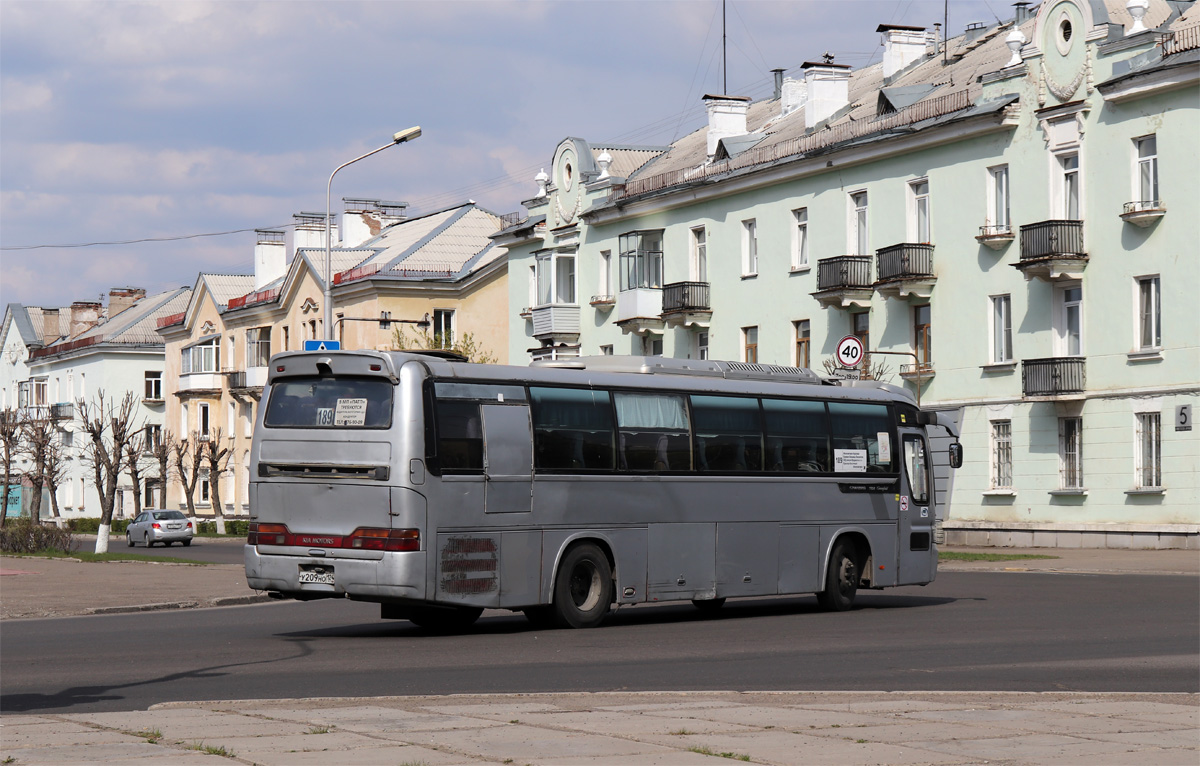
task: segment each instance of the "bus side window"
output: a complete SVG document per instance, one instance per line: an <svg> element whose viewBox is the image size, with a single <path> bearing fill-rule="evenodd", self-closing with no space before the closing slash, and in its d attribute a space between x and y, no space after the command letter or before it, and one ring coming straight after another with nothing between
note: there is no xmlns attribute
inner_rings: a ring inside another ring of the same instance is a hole
<svg viewBox="0 0 1200 766"><path fill-rule="evenodd" d="M607 392L581 389L530 387L530 395L534 434L534 464L536 469L551 470L612 470L614 465L614 438L611 403Z"/></svg>
<svg viewBox="0 0 1200 766"><path fill-rule="evenodd" d="M682 471L691 470L691 442L684 396L671 394L615 392L613 396L616 410L619 435L620 469L637 472Z"/></svg>
<svg viewBox="0 0 1200 766"><path fill-rule="evenodd" d="M762 471L762 430L758 398L718 396L693 396L691 397L693 425L696 437L696 468L701 471Z"/></svg>
<svg viewBox="0 0 1200 766"><path fill-rule="evenodd" d="M478 473L483 471L483 450L480 405L476 402L439 399L436 403L437 413L438 453L442 470L469 473Z"/></svg>
<svg viewBox="0 0 1200 766"><path fill-rule="evenodd" d="M883 472L888 473L896 471L894 450L896 446L891 440L891 421L887 405L840 402L828 402L832 429L834 455L836 460L839 452L856 455L865 455L866 472L873 473Z"/></svg>
<svg viewBox="0 0 1200 766"><path fill-rule="evenodd" d="M762 400L766 426L766 467L768 471L830 472L831 468L828 421L824 402L768 399Z"/></svg>

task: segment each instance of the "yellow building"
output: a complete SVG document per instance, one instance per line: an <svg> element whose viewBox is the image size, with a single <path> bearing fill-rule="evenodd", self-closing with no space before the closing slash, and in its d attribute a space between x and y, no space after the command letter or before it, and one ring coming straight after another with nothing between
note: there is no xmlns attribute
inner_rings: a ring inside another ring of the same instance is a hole
<svg viewBox="0 0 1200 766"><path fill-rule="evenodd" d="M194 446L214 444L228 453L216 487L226 516L248 513L249 447L271 354L302 349L306 340L327 339L323 320L325 282L324 215L302 214L295 216L295 255L288 264L283 231L259 230L255 250L254 275L199 274L187 311L160 319L158 330L166 344L165 388L167 403L164 431L176 439L191 439ZM508 362L507 295L507 251L489 238L513 221L470 203L409 219L403 216L403 204L346 199L341 242L331 252L333 335L345 349L367 348L432 347L474 352L474 360ZM191 498L197 514L213 514L213 485L203 471ZM168 489L167 507L188 508L184 489L177 475Z"/></svg>

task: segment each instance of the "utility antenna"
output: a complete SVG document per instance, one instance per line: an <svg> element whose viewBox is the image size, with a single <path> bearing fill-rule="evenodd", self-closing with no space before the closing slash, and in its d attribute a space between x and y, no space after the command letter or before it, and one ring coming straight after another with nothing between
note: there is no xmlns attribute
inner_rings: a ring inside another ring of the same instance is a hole
<svg viewBox="0 0 1200 766"><path fill-rule="evenodd" d="M944 27L947 44L948 42L949 33L948 18L948 0L944 0ZM948 44L943 46L943 65L944 67L948 65Z"/></svg>
<svg viewBox="0 0 1200 766"><path fill-rule="evenodd" d="M722 66L723 80L722 95L728 95L727 80L727 62L726 39L726 0L722 0Z"/></svg>

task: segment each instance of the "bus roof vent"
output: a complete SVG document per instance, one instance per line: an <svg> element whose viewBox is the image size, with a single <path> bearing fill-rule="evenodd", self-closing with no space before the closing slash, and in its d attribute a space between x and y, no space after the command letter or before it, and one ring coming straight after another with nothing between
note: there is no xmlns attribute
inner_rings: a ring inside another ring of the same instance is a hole
<svg viewBox="0 0 1200 766"><path fill-rule="evenodd" d="M813 384L821 384L823 380L809 369L803 368L764 364L737 362L717 362L725 368L725 377L741 379L770 380L780 382L793 382Z"/></svg>

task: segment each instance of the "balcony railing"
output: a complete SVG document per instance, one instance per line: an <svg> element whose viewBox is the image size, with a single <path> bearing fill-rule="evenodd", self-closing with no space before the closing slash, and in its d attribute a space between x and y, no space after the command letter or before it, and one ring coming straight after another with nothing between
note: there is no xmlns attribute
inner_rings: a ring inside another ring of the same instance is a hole
<svg viewBox="0 0 1200 766"><path fill-rule="evenodd" d="M878 277L880 281L899 279L933 277L933 246L929 244L902 243L877 250L878 268Z"/></svg>
<svg viewBox="0 0 1200 766"><path fill-rule="evenodd" d="M1123 214L1127 215L1132 214L1161 210L1164 206L1162 200L1141 200L1123 203Z"/></svg>
<svg viewBox="0 0 1200 766"><path fill-rule="evenodd" d="M1060 256L1071 258L1086 257L1087 253L1084 247L1083 224L1082 220L1049 220L1021 226L1021 261Z"/></svg>
<svg viewBox="0 0 1200 766"><path fill-rule="evenodd" d="M819 291L850 288L870 289L872 285L871 274L871 257L867 255L847 255L818 260L818 275L817 286Z"/></svg>
<svg viewBox="0 0 1200 766"><path fill-rule="evenodd" d="M1056 357L1052 358L1022 360L1023 392L1025 396L1052 396L1083 393L1086 381L1084 357Z"/></svg>
<svg viewBox="0 0 1200 766"><path fill-rule="evenodd" d="M230 389L243 388L247 387L246 376L246 372L243 370L228 372L226 375L227 384Z"/></svg>
<svg viewBox="0 0 1200 766"><path fill-rule="evenodd" d="M74 403L70 402L63 402L54 404L50 406L50 418L57 420L64 420L74 418Z"/></svg>
<svg viewBox="0 0 1200 766"><path fill-rule="evenodd" d="M678 312L701 311L710 311L709 294L709 282L678 282L665 285L663 289L662 304L662 314Z"/></svg>

